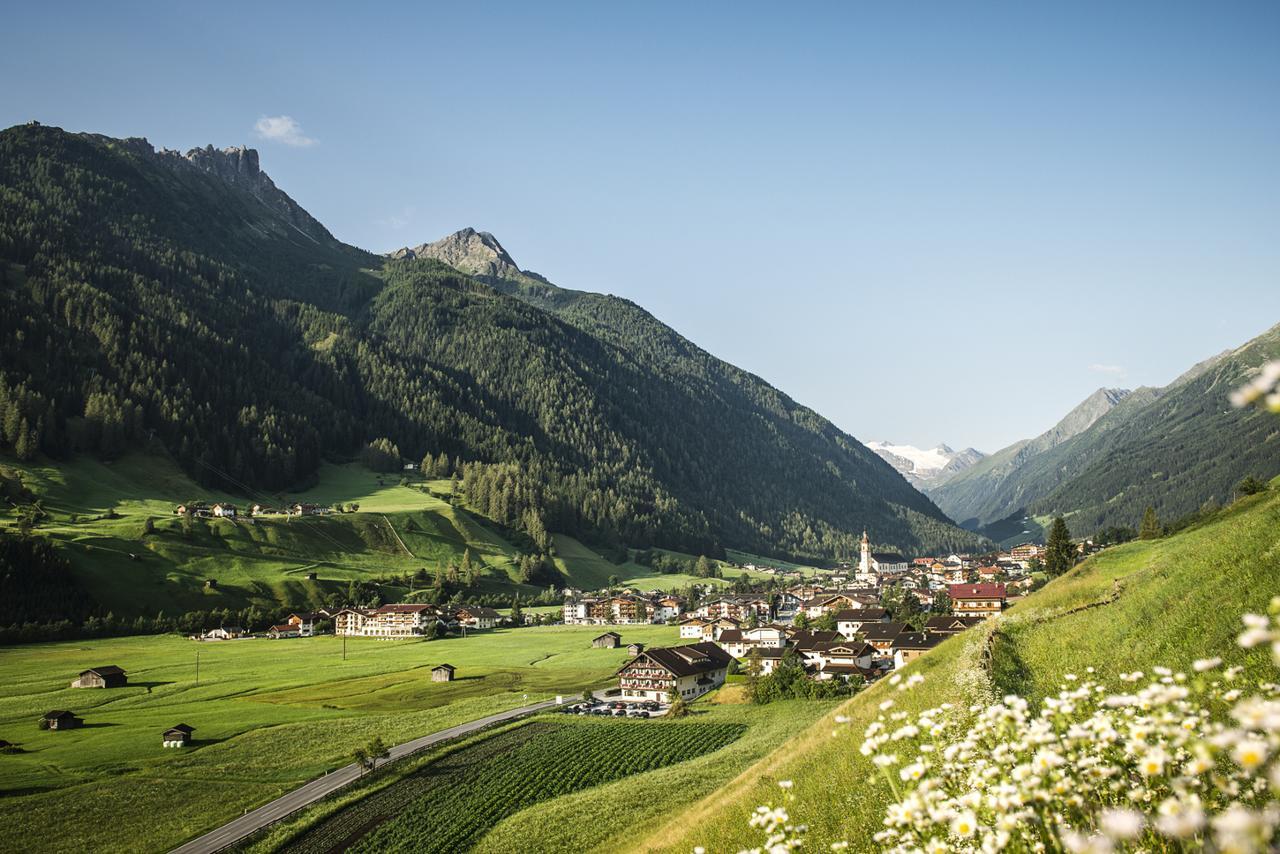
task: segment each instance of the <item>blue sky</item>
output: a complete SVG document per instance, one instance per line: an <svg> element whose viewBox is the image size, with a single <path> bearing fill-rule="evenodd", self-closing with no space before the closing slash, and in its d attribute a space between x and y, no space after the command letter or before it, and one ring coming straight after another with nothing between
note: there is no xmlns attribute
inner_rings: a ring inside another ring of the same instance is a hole
<svg viewBox="0 0 1280 854"><path fill-rule="evenodd" d="M1198 360L1248 339L1280 319L1280 3L1182 3L656 4L513 5L404 3L330 11L308 4L27 4L6 11L9 36L0 60L0 125L32 120L117 136L145 136L159 147L253 144L276 182L345 240L379 252L432 239L467 225L495 233L519 263L565 286L614 293L633 299L713 353L758 374L860 438L993 449L1042 430L1098 386L1162 385Z"/></svg>

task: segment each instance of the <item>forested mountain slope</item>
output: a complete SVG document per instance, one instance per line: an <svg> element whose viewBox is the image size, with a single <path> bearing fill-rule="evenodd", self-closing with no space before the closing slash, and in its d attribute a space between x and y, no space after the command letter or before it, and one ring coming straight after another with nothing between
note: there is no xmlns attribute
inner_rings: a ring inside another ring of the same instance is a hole
<svg viewBox="0 0 1280 854"><path fill-rule="evenodd" d="M557 530L602 542L718 553L726 544L763 554L829 557L846 550L865 526L878 542L913 551L970 546L977 538L954 527L933 504L851 437L757 378L711 357L634 305L611 297L563 291L524 273L517 287L471 278L428 256L386 260L340 243L258 170L256 154L239 149L156 152L143 140L116 140L24 125L0 133L1 409L4 445L19 457L87 453L110 459L153 435L197 481L229 491L279 490L308 481L323 459L349 459L366 442L385 436L410 460L432 452L467 464L470 496L501 524Z"/></svg>

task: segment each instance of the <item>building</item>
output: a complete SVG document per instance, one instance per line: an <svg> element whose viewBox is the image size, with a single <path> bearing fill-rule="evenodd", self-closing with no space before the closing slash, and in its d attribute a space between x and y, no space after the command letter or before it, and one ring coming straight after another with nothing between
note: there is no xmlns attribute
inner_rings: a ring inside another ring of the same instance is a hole
<svg viewBox="0 0 1280 854"><path fill-rule="evenodd" d="M444 663L433 668L431 672L431 677L433 682L449 682L453 681L456 670L454 666Z"/></svg>
<svg viewBox="0 0 1280 854"><path fill-rule="evenodd" d="M748 596L726 596L704 604L695 611L697 615L707 619L732 619L742 623L753 616L768 620L772 605L767 597L750 595Z"/></svg>
<svg viewBox="0 0 1280 854"><path fill-rule="evenodd" d="M1004 609L1006 602L1006 588L1004 584L992 583L982 583L978 584L958 584L949 586L949 593L952 603L952 613L956 616L987 617L998 614Z"/></svg>
<svg viewBox="0 0 1280 854"><path fill-rule="evenodd" d="M665 596L658 599L653 608L652 618L654 622L665 623L673 619L678 619L683 611L684 607L684 600L677 596Z"/></svg>
<svg viewBox="0 0 1280 854"><path fill-rule="evenodd" d="M692 639L699 640L704 638L704 629L711 622L700 617L689 617L678 621L680 639Z"/></svg>
<svg viewBox="0 0 1280 854"><path fill-rule="evenodd" d="M734 658L713 643L703 642L684 646L649 649L626 663L617 673L622 697L639 698L665 703L673 702L677 698L689 702L724 683L728 667Z"/></svg>
<svg viewBox="0 0 1280 854"><path fill-rule="evenodd" d="M240 638L245 634L245 630L241 627L237 626L224 627L224 626L209 630L202 635L203 639L208 640L226 640Z"/></svg>
<svg viewBox="0 0 1280 854"><path fill-rule="evenodd" d="M81 672L76 680L71 681L70 688L119 688L127 686L127 680L126 671L116 665L107 665L93 668Z"/></svg>
<svg viewBox="0 0 1280 854"><path fill-rule="evenodd" d="M399 638L418 637L426 635L434 625L441 622L438 608L430 604L390 604L374 609L345 608L334 615L335 635L387 638Z"/></svg>
<svg viewBox="0 0 1280 854"><path fill-rule="evenodd" d="M596 637L592 640L592 648L606 648L611 649L620 647L620 635L615 632L610 631L602 634Z"/></svg>
<svg viewBox="0 0 1280 854"><path fill-rule="evenodd" d="M78 728L83 726L84 720L73 713L65 710L53 710L46 713L41 720L41 728L51 730L61 730Z"/></svg>
<svg viewBox="0 0 1280 854"><path fill-rule="evenodd" d="M216 503L211 507L212 516L220 518L235 518L237 514L237 509L235 505L224 503Z"/></svg>
<svg viewBox="0 0 1280 854"><path fill-rule="evenodd" d="M286 622L296 630L298 636L303 637L310 637L314 635L315 631L315 624L321 620L326 618L327 614L319 612L307 612L305 613L296 613L290 614Z"/></svg>
<svg viewBox="0 0 1280 854"><path fill-rule="evenodd" d="M178 748L187 746L191 743L191 738L194 728L184 723L181 723L164 731L162 735L162 746L166 748Z"/></svg>
<svg viewBox="0 0 1280 854"><path fill-rule="evenodd" d="M835 616L837 631L846 638L851 638L861 631L863 625L871 623L887 622L889 618L886 610L881 607L865 607L854 609L847 609L837 612Z"/></svg>
<svg viewBox="0 0 1280 854"><path fill-rule="evenodd" d="M927 618L923 629L930 634L954 634L962 631L984 622L985 618L981 617L941 616Z"/></svg>
<svg viewBox="0 0 1280 854"><path fill-rule="evenodd" d="M492 608L476 606L463 606L455 611L455 617L459 623L470 629L493 629L501 618L500 612Z"/></svg>
<svg viewBox="0 0 1280 854"><path fill-rule="evenodd" d="M1044 551L1043 547L1034 543L1024 543L1011 548L1009 554L1009 559L1021 565L1026 568L1028 563L1033 559L1037 559L1043 561L1044 555Z"/></svg>
<svg viewBox="0 0 1280 854"><path fill-rule="evenodd" d="M645 645L637 642L629 644L627 648L628 654L633 656L638 655L644 651Z"/></svg>
<svg viewBox="0 0 1280 854"><path fill-rule="evenodd" d="M896 637L893 642L893 656L895 669L901 668L936 646L946 639L946 635L931 634L927 632L903 632Z"/></svg>
<svg viewBox="0 0 1280 854"><path fill-rule="evenodd" d="M898 622L865 623L860 632L864 641L876 649L880 655L888 657L892 655L894 642L900 634L907 630L906 624Z"/></svg>
<svg viewBox="0 0 1280 854"><path fill-rule="evenodd" d="M268 636L273 639L290 638L300 637L299 631L297 626L287 622L282 624L272 626L268 631Z"/></svg>
<svg viewBox="0 0 1280 854"><path fill-rule="evenodd" d="M815 648L806 652L806 663L815 668L814 677L823 681L838 678L846 679L851 676L859 675L869 679L877 652L875 648L866 643L833 642L820 644Z"/></svg>
<svg viewBox="0 0 1280 854"><path fill-rule="evenodd" d="M860 542L860 558L858 567L854 577L857 583L873 587L877 586L879 582L878 575L872 563L870 544L867 533L865 529Z"/></svg>

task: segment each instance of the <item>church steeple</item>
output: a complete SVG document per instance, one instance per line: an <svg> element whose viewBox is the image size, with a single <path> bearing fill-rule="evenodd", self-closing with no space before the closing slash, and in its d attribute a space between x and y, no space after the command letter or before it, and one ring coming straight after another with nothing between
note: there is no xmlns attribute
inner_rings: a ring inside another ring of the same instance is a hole
<svg viewBox="0 0 1280 854"><path fill-rule="evenodd" d="M860 543L861 547L859 565L857 576L858 582L864 584L876 584L876 577L871 562L871 555L869 538L865 528Z"/></svg>

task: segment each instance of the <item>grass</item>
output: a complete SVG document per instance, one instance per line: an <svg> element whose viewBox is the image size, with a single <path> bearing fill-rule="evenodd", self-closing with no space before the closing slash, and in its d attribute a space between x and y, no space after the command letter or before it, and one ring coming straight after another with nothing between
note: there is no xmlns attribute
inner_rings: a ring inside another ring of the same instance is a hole
<svg viewBox="0 0 1280 854"><path fill-rule="evenodd" d="M318 517L265 517L236 520L193 520L188 526L172 514L176 504L194 499L227 500L244 507L254 499L209 491L195 484L163 456L134 454L109 464L84 458L56 464L19 462L0 457L0 476L17 477L38 497L48 516L35 531L55 541L73 565L78 580L103 608L121 616L256 606L267 608L318 608L331 596L344 594L350 581L406 575L459 562L468 549L480 570L475 592L532 598L545 589L517 581L519 550L495 525L439 497L449 489L449 481L400 483L399 475L379 475L355 464L322 466L317 485L303 492L254 497L274 507L294 502L359 505L359 512ZM617 567L573 538L557 536L557 566L564 575L562 584L591 590L605 585L610 575L668 588L695 580L684 576L654 576L651 569L629 562ZM17 525L17 507L0 509L0 527ZM383 598L401 599L412 591L388 585ZM144 533L147 520L152 519L154 533Z"/></svg>
<svg viewBox="0 0 1280 854"><path fill-rule="evenodd" d="M792 822L809 826L806 848L825 849L832 841L848 841L850 850L873 850L890 792L879 771L857 752L866 726L878 716L880 702L893 698L897 709L912 714L945 702L960 704L986 701L1009 689L1037 698L1056 690L1062 676L1094 666L1103 678L1160 665L1185 668L1198 657L1221 656L1227 663L1244 665L1254 676L1274 675L1265 650L1246 654L1233 643L1244 611L1260 612L1280 589L1280 490L1276 482L1269 494L1245 499L1200 526L1166 539L1128 544L1097 555L1013 607L1000 620L956 636L909 665L908 672L919 672L926 681L911 692L899 693L885 681L877 683L765 757L728 784L671 815L652 832L630 840L616 850L685 852L700 844L710 851L734 851L760 844L762 839L747 826L750 813L757 805L782 802L777 780L794 780L795 802L788 805ZM994 662L990 672L981 661L991 634ZM849 717L847 725L835 725L835 713Z"/></svg>
<svg viewBox="0 0 1280 854"><path fill-rule="evenodd" d="M124 638L0 648L0 677L7 688L0 700L0 735L24 749L0 761L0 833L40 838L46 851L90 851L99 841L95 827L111 825L123 851L149 851L169 847L349 761L351 749L375 736L396 743L534 699L601 686L626 658L626 650L600 650L589 647L597 628L556 626L477 633L465 638L429 642L349 640L344 662L341 639L250 640L200 644L172 636ZM107 691L70 689L69 682L81 669L111 662L129 671L131 687ZM38 731L37 716L54 708L69 708L86 719L85 729L62 732ZM195 749L176 751L160 747L160 732L181 721L197 728ZM654 644L675 643L676 631L666 626L626 628L624 638ZM443 661L459 668L453 683L431 683L429 669ZM196 650L200 653L200 683L193 682ZM72 810L84 820L67 822Z"/></svg>

